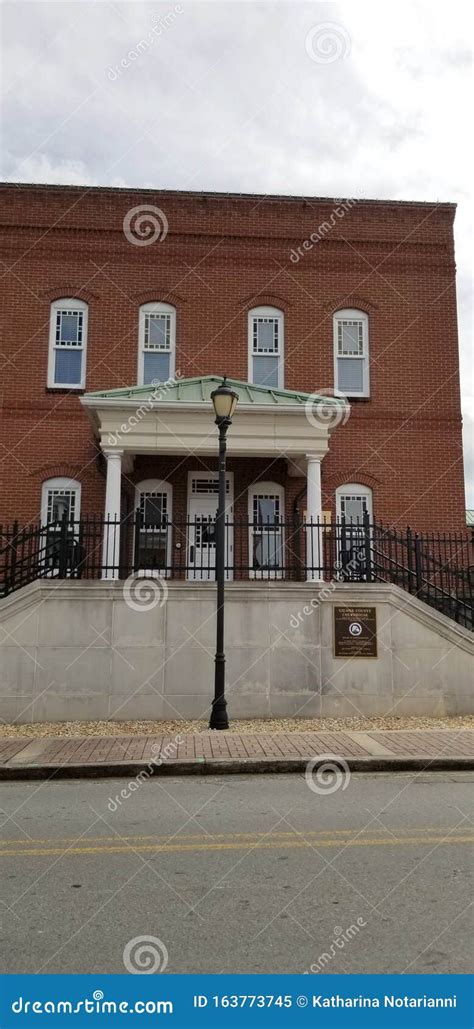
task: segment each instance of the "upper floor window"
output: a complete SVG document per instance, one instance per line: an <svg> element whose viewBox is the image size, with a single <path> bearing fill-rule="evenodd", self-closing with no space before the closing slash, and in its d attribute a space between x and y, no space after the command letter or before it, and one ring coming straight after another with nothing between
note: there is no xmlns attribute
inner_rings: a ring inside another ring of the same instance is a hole
<svg viewBox="0 0 474 1029"><path fill-rule="evenodd" d="M334 352L335 388L347 396L359 396L366 397L370 395L369 378L368 319L368 315L359 310L347 309L336 312L334 316Z"/></svg>
<svg viewBox="0 0 474 1029"><path fill-rule="evenodd" d="M75 389L84 388L85 384L88 309L86 302L71 298L65 298L54 301L51 306L48 376L48 386Z"/></svg>
<svg viewBox="0 0 474 1029"><path fill-rule="evenodd" d="M284 383L284 366L283 362L284 344L284 316L281 310L271 307L259 307L249 311L249 370L248 375L249 381L255 384L269 387L282 388Z"/></svg>
<svg viewBox="0 0 474 1029"><path fill-rule="evenodd" d="M174 376L175 367L176 309L167 303L147 303L140 308L139 321L139 347L138 384L143 385L167 381Z"/></svg>

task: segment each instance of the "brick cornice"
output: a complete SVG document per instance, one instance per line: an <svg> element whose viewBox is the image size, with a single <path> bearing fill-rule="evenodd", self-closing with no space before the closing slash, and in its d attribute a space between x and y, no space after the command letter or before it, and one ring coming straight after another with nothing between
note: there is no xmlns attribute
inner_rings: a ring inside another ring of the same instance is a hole
<svg viewBox="0 0 474 1029"><path fill-rule="evenodd" d="M39 293L40 298L52 302L64 298L72 298L81 300L88 302L100 298L101 294L91 290L85 286L79 286L75 283L68 282L62 283L53 287L49 287Z"/></svg>
<svg viewBox="0 0 474 1029"><path fill-rule="evenodd" d="M375 302L359 295L350 292L331 299L322 305L324 309L329 313L333 313L339 310L352 308L361 310L368 314L377 309L379 305Z"/></svg>
<svg viewBox="0 0 474 1029"><path fill-rule="evenodd" d="M156 287L150 287L145 290L130 293L129 299L133 301L140 306L149 303L168 303L176 305L181 303L186 302L186 298L176 292L171 288L161 285Z"/></svg>
<svg viewBox="0 0 474 1029"><path fill-rule="evenodd" d="M356 467L354 467L340 471L336 474L331 474L327 477L324 473L324 461L322 465L323 487L325 491L333 490L348 483L357 483L363 486L374 488L381 484L382 480Z"/></svg>
<svg viewBox="0 0 474 1029"><path fill-rule="evenodd" d="M53 478L62 477L83 481L89 479L94 479L94 473L95 469L94 460L90 465L76 464L68 462L58 462L36 467L29 472L29 476L36 478L40 476L43 481Z"/></svg>
<svg viewBox="0 0 474 1029"><path fill-rule="evenodd" d="M292 301L284 294L270 293L262 291L243 297L239 298L239 303L245 308L251 309L260 306L271 306L279 308L292 306Z"/></svg>

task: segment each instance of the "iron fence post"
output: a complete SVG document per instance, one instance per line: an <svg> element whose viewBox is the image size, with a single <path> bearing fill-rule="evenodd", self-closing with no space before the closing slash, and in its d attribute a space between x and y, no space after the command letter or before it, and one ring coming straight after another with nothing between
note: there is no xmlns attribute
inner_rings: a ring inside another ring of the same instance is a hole
<svg viewBox="0 0 474 1029"><path fill-rule="evenodd" d="M12 541L10 549L11 556L9 573L6 577L6 595L15 589L15 582L17 558L18 538L18 521L14 521L12 529Z"/></svg>
<svg viewBox="0 0 474 1029"><path fill-rule="evenodd" d="M416 594L419 595L422 591L422 565L421 540L417 533L415 536L415 562L416 584Z"/></svg>
<svg viewBox="0 0 474 1029"><path fill-rule="evenodd" d="M60 526L59 552L58 569L58 578L67 578L68 562L68 513L66 510L62 516Z"/></svg>
<svg viewBox="0 0 474 1029"><path fill-rule="evenodd" d="M365 561L365 575L367 583L372 581L372 567L371 544L371 538L370 517L367 511L364 514L364 539Z"/></svg>

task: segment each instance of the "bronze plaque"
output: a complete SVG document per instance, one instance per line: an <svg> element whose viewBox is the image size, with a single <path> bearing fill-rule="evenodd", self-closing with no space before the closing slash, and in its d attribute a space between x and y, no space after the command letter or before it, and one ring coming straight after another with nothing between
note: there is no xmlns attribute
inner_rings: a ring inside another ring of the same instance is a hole
<svg viewBox="0 0 474 1029"><path fill-rule="evenodd" d="M359 606L334 606L334 656L343 658L366 657L377 657L376 608Z"/></svg>

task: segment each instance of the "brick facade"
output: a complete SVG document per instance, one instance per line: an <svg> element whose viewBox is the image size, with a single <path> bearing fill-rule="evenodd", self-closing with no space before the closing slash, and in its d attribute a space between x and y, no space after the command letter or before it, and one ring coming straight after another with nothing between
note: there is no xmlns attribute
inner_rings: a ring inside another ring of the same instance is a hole
<svg viewBox="0 0 474 1029"><path fill-rule="evenodd" d="M369 315L371 398L354 400L348 424L337 427L322 466L323 508L333 510L335 489L347 481L372 487L375 518L383 522L425 530L461 530L465 527L453 233L454 205L359 201L346 209L329 200L46 186L5 186L2 190L1 236L3 345L0 522L38 518L42 481L63 474L82 482L82 511L102 513L105 485L103 461L76 392L46 389L50 301L69 295L89 304L87 391L135 385L137 378L138 310L142 303L159 300L174 304L177 311L177 368L183 377L221 373L247 380L247 310L268 303L285 311L285 387L310 393L334 387L332 312L352 306ZM137 457L133 472L124 477L124 490L133 503L133 484L147 477L168 478L175 487L174 517L185 517L185 486L188 468L200 468L201 460ZM240 460L229 463L236 474L236 496L246 518L246 484L261 477L285 484L287 512L304 486L304 479L288 477L285 462ZM165 212L170 229L164 241L136 247L124 237L123 220L128 210L142 205L155 205ZM303 246L324 222L330 227L310 249Z"/></svg>

